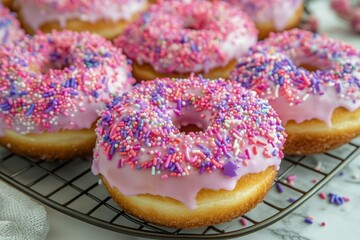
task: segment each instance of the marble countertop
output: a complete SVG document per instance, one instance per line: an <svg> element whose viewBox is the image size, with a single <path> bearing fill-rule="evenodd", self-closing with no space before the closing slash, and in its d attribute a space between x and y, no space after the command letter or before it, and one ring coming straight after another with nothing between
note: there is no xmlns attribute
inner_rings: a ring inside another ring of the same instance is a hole
<svg viewBox="0 0 360 240"><path fill-rule="evenodd" d="M328 203L328 201L322 199L316 194L305 203L288 216L276 223L266 228L241 238L242 240L262 239L273 240L277 239L290 240L324 239L329 240L342 238L347 240L358 239L360 235L360 208L357 206L360 201L360 156L354 159L347 167L343 169L342 174L333 178L321 191L326 193L333 192L343 196L348 196L351 200L345 204L338 206ZM63 214L46 206L45 206L50 224L50 231L47 238L49 240L78 239L76 240L95 240L100 239L104 240L123 239L141 239L110 231L88 224ZM360 49L360 35L356 35L350 31L346 23L336 17L329 8L327 0L317 0L312 3L311 8L320 21L320 32L327 32L330 37L338 38L350 43ZM308 224L303 221L308 216L314 216L314 224ZM326 226L321 226L321 222L325 222Z"/></svg>

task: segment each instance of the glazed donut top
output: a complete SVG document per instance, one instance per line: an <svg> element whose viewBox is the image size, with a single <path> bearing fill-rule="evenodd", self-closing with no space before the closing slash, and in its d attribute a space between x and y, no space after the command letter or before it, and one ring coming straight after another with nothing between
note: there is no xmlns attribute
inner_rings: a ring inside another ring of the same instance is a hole
<svg viewBox="0 0 360 240"><path fill-rule="evenodd" d="M39 34L32 38L26 37L11 48L0 47L0 136L4 134L4 129L10 129L21 134L48 132L55 132L61 129L75 129L90 128L98 117L98 112L103 109L110 100L113 94L120 94L131 87L133 80L130 74L131 68L128 64L124 55L109 42L98 36L87 33L76 33L68 31L60 32L54 32L50 34Z"/></svg>
<svg viewBox="0 0 360 240"><path fill-rule="evenodd" d="M62 28L66 26L66 21L70 19L78 19L82 21L94 23L101 20L119 21L120 20L130 20L132 16L145 8L147 4L147 0L71 0L17 0L21 9L21 13L24 19L32 29L39 29L42 24L53 21L59 22Z"/></svg>
<svg viewBox="0 0 360 240"><path fill-rule="evenodd" d="M24 36L24 31L20 29L20 25L18 21L12 13L5 7L0 3L0 45L9 45L18 40Z"/></svg>
<svg viewBox="0 0 360 240"><path fill-rule="evenodd" d="M272 22L276 30L280 31L285 29L288 23L293 17L297 9L302 6L303 0L225 0L230 2L233 5L238 5L242 10L248 14L253 21L257 24L268 24L268 22Z"/></svg>
<svg viewBox="0 0 360 240"><path fill-rule="evenodd" d="M235 8L224 2L214 2L198 0L190 1L183 0L179 1L164 1L150 6L148 10L141 15L138 19L127 27L123 33L116 39L115 44L123 49L126 55L140 64L146 63L149 64L158 72L163 72L167 73L174 72L182 73L195 72L207 72L212 68L226 65L231 61L241 56L247 51L249 47L256 43L257 37L257 31L252 21L239 9Z"/></svg>
<svg viewBox="0 0 360 240"><path fill-rule="evenodd" d="M191 76L190 79L160 79L144 82L134 87L131 91L114 100L107 110L102 113L96 129L98 137L97 146L94 151L94 160L92 169L95 174L101 174L113 186L120 190L124 195L149 194L172 197L184 203L190 208L196 208L196 196L199 191L204 188L217 190L222 189L232 190L240 178L249 173L257 173L263 171L269 166L273 166L277 169L283 156L282 147L284 140L284 132L276 113L268 104L266 100L259 99L254 92L246 90L238 84L233 84L229 81L221 79L211 81L200 77ZM203 132L191 132L187 134L178 128L189 124L195 124L202 128Z"/></svg>
<svg viewBox="0 0 360 240"><path fill-rule="evenodd" d="M250 50L249 56L240 59L237 67L231 74L230 79L241 82L244 87L249 88L259 93L261 97L265 97L278 113L281 120L285 125L290 119L298 123L315 118L325 122L331 127L331 117L334 110L339 107L343 107L352 112L360 106L360 52L351 46L340 41L299 29L295 29L290 31L271 35L268 39L260 42ZM302 64L311 65L319 70L312 72L301 67Z"/></svg>

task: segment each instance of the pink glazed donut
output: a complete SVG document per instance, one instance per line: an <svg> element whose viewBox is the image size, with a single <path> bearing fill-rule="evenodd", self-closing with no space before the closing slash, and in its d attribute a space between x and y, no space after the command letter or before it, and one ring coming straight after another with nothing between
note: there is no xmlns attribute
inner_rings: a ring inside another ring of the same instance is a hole
<svg viewBox="0 0 360 240"><path fill-rule="evenodd" d="M94 159L92 169L94 174L99 174L113 198L128 212L146 221L177 228L192 228L225 222L241 215L253 208L265 196L275 177L283 154L282 149L285 137L284 130L275 112L265 100L258 98L254 92L246 90L239 85L223 79L211 80L190 76L190 79L158 79L154 81L145 81L135 87L129 92L114 100L107 110L103 112L97 126L97 145L94 151ZM180 127L195 123L202 131L198 132L181 132Z"/></svg>
<svg viewBox="0 0 360 240"><path fill-rule="evenodd" d="M26 37L11 48L0 47L0 144L14 152L22 155L49 160L59 159L63 160L91 154L95 141L94 124L98 118L98 114L110 101L114 94L120 94L129 89L133 82L130 72L132 67L128 64L125 56L109 42L98 36L87 33L78 33L67 31L48 34L39 34L32 38Z"/></svg>
<svg viewBox="0 0 360 240"><path fill-rule="evenodd" d="M0 45L9 45L13 44L13 42L18 40L23 37L24 37L24 32L20 27L20 25L18 21L12 13L5 7L0 3Z"/></svg>
<svg viewBox="0 0 360 240"><path fill-rule="evenodd" d="M80 32L89 31L100 35L108 39L112 39L121 33L126 25L135 19L141 11L145 10L147 6L147 0L17 0L16 3L20 21L27 32L31 34L35 33L39 31L46 32L50 32L54 29L59 30L66 29Z"/></svg>
<svg viewBox="0 0 360 240"><path fill-rule="evenodd" d="M283 151L288 154L311 154L324 152L337 147L360 135L360 51L346 43L306 31L297 29L293 30L276 34L271 34L270 37L260 42L249 51L249 55L240 59L237 68L231 74L230 79L241 83L243 87L256 91L262 97L269 100L270 105L276 110L285 127L288 137Z"/></svg>
<svg viewBox="0 0 360 240"><path fill-rule="evenodd" d="M199 0L190 1L184 0L170 0L151 5L147 11L140 15L138 19L127 27L123 33L115 40L115 44L124 50L125 54L133 61L133 75L138 80L150 80L160 77L187 77L193 72L212 79L221 77L226 78L235 66L237 58L244 55L250 47L257 42L257 31L251 19L239 9L221 1L214 2Z"/></svg>

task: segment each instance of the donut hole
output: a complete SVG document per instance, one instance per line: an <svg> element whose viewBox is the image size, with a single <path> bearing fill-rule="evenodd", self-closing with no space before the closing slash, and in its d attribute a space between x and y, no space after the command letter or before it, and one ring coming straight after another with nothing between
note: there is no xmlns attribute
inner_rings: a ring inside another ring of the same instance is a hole
<svg viewBox="0 0 360 240"><path fill-rule="evenodd" d="M194 133L200 133L204 132L208 125L200 116L196 116L199 114L195 113L193 114L189 114L178 116L174 119L173 120L173 124L178 128L180 132L187 134Z"/></svg>
<svg viewBox="0 0 360 240"><path fill-rule="evenodd" d="M317 70L321 70L319 67L308 63L302 63L297 66L305 69L309 71L310 72L316 72Z"/></svg>
<svg viewBox="0 0 360 240"><path fill-rule="evenodd" d="M66 62L51 62L47 64L43 66L42 65L41 72L42 74L46 74L47 73L51 70L65 70L63 69L68 68L72 65L70 63Z"/></svg>
<svg viewBox="0 0 360 240"><path fill-rule="evenodd" d="M202 30L206 28L206 20L201 18L197 19L188 18L183 22L183 26L181 26L185 29L192 30Z"/></svg>
<svg viewBox="0 0 360 240"><path fill-rule="evenodd" d="M192 133L203 132L204 129L201 128L194 124L189 124L187 125L182 125L179 127L179 131L184 133L187 134L191 133L192 131Z"/></svg>
<svg viewBox="0 0 360 240"><path fill-rule="evenodd" d="M49 51L45 56L45 61L40 65L39 69L42 74L46 74L47 73L51 70L60 70L60 71L70 67L72 64L71 55L70 50L64 47L54 47L54 48L49 50Z"/></svg>

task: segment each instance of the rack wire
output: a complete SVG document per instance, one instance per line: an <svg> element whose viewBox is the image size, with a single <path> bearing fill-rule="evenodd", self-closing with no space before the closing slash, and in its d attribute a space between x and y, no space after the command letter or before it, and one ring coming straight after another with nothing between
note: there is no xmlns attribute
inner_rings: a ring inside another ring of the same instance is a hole
<svg viewBox="0 0 360 240"><path fill-rule="evenodd" d="M98 178L91 173L91 160L76 159L65 162L46 162L39 160L22 157L11 153L0 147L0 178L11 185L33 198L61 212L94 225L107 229L130 235L152 238L167 238L216 239L242 236L257 231L270 225L281 219L293 211L308 199L360 153L360 138L327 153L308 156L286 156L283 160L275 182L266 198L254 209L242 217L248 221L249 226L242 226L238 219L226 223L198 229L175 229L159 226L145 222L128 214L119 207L109 196L103 185L99 184ZM297 175L295 184L288 183L286 179L291 175ZM284 191L280 194L277 190L279 183ZM287 200L291 198L292 202Z"/></svg>

